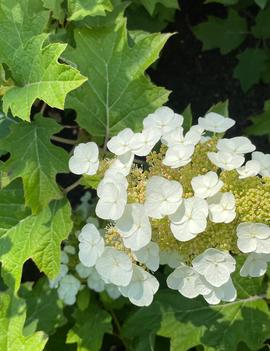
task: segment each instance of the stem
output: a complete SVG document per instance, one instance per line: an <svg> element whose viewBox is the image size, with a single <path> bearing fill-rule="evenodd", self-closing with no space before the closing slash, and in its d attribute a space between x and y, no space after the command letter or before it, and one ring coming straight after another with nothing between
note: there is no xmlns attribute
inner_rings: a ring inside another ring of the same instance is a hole
<svg viewBox="0 0 270 351"><path fill-rule="evenodd" d="M41 107L40 112L43 116L45 110L47 106L48 105L44 102Z"/></svg>
<svg viewBox="0 0 270 351"><path fill-rule="evenodd" d="M116 315L113 310L113 309L110 308L109 311L111 314L113 321L115 324L117 331L117 336L119 337L123 344L126 350L130 350L130 347L129 346L121 335L121 326Z"/></svg>
<svg viewBox="0 0 270 351"><path fill-rule="evenodd" d="M77 140L68 139L56 136L51 136L51 140L52 140L62 143L70 145L76 145L77 141Z"/></svg>
<svg viewBox="0 0 270 351"><path fill-rule="evenodd" d="M76 125L63 125L63 128L70 129L77 129L80 127Z"/></svg>
<svg viewBox="0 0 270 351"><path fill-rule="evenodd" d="M69 186L64 189L63 190L64 193L66 194L75 188L80 185L81 180L81 176L79 179Z"/></svg>

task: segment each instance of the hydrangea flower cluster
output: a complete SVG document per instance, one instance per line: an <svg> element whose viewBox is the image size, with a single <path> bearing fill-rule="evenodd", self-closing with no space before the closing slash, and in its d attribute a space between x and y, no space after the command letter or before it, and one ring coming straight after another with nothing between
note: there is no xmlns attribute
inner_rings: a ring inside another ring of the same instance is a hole
<svg viewBox="0 0 270 351"><path fill-rule="evenodd" d="M98 199L95 211L98 218L105 220L104 233L92 224L86 224L78 235L80 264L75 268L81 278L86 279L89 287L99 292L106 286L114 291L113 296L123 295L138 307L150 305L160 284L153 274L163 263L174 269L167 279L168 287L177 290L186 297L191 298L202 295L209 304L235 300L237 295L232 274L236 269L238 256L246 256L245 261L240 270L240 276L258 277L265 274L270 257L270 156L257 151L249 139L245 137L224 138L224 133L235 124L235 120L210 111L185 133L183 126L183 116L177 114L168 107L161 107L144 119L142 132L135 133L127 127L107 142L108 158L99 161L98 146L93 142L77 145L68 165L73 173L82 175L89 180L94 175L100 179L96 190ZM68 274L64 283L59 284L69 284ZM79 288L74 282L74 291Z"/></svg>

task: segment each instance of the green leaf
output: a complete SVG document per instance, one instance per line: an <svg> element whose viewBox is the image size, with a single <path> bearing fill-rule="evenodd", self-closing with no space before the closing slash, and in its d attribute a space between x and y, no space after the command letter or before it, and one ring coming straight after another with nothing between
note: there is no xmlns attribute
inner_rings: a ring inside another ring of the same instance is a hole
<svg viewBox="0 0 270 351"><path fill-rule="evenodd" d="M244 341L252 350L256 350L263 346L264 341L270 334L270 313L266 302L259 296L250 297L230 303L212 306L208 305L202 298L190 300L183 297L178 292L168 291L161 291L157 296L155 302L149 307L140 309L129 318L124 326L124 336L131 338L141 337L155 332L161 336L171 338L171 351L185 351L191 348L202 344L207 351L222 351L226 350L235 351L239 342Z"/></svg>
<svg viewBox="0 0 270 351"><path fill-rule="evenodd" d="M48 335L54 333L56 329L66 323L66 319L63 313L63 303L59 300L56 288L52 290L49 286L47 278L42 278L34 286L31 284L25 284L21 286L20 291L20 296L23 297L27 305L27 315L26 319L25 328L28 328L33 326L35 330L39 330L43 331Z"/></svg>
<svg viewBox="0 0 270 351"><path fill-rule="evenodd" d="M164 7L172 9L179 9L179 5L177 0L140 0L141 3L146 9L151 16L153 16L155 12L156 8L159 3L163 5Z"/></svg>
<svg viewBox="0 0 270 351"><path fill-rule="evenodd" d="M2 227L0 242L0 259L3 269L2 275L7 285L18 290L20 283L22 269L24 262L30 258L37 264L38 268L52 279L59 273L60 265L61 241L67 237L72 227L72 222L70 218L71 214L71 209L68 200L63 200L52 202L37 215L27 215L18 222L8 228L4 232ZM7 190L5 189L0 192L0 199L2 196L2 192ZM4 209L0 207L1 214ZM12 196L10 198L12 204Z"/></svg>
<svg viewBox="0 0 270 351"><path fill-rule="evenodd" d="M266 8L266 9L259 11L258 15L256 17L256 21L255 25L251 28L252 34L257 38L261 38L265 39L270 38L270 28L269 24L270 12L270 7Z"/></svg>
<svg viewBox="0 0 270 351"><path fill-rule="evenodd" d="M14 123L16 123L16 120L8 116L5 116L0 110L0 140L8 135L10 131L10 126ZM5 153L3 149L2 151L0 148L0 156L4 154Z"/></svg>
<svg viewBox="0 0 270 351"><path fill-rule="evenodd" d="M171 34L149 34L141 35L130 47L128 43L126 25L124 20L118 27L88 29L84 28L75 30L76 48L67 51L66 56L78 65L81 72L89 78L88 82L67 97L67 107L77 110L77 122L90 133L94 135L104 136L106 134L110 137L127 126L137 130L143 118L149 113L166 102L169 94L167 90L154 86L144 74L145 70L157 59L160 51Z"/></svg>
<svg viewBox="0 0 270 351"><path fill-rule="evenodd" d="M219 18L215 17L209 17L207 22L204 22L194 27L193 28L194 33L198 39L203 42L203 50L209 50L219 48L222 54L226 54L239 46L244 40L246 36L247 28L247 24L245 19L238 15L237 11L230 9L228 13L228 17L224 19Z"/></svg>
<svg viewBox="0 0 270 351"><path fill-rule="evenodd" d="M77 304L79 309L82 311L84 311L88 306L90 301L91 295L90 289L86 288L82 289L84 290L80 290L77 296L76 301Z"/></svg>
<svg viewBox="0 0 270 351"><path fill-rule="evenodd" d="M106 11L111 11L114 9L110 0L68 0L68 13L69 17L68 20L71 21L76 21L81 20L86 17L89 16L104 16L106 15Z"/></svg>
<svg viewBox="0 0 270 351"><path fill-rule="evenodd" d="M33 0L1 0L0 5L0 21L1 25L0 30L0 62L8 64L8 65L13 64L18 49L20 50L32 37L40 34L45 30L49 17L49 12L42 7L41 1ZM26 67L22 67L27 70L27 66L30 66L33 56L28 62Z"/></svg>
<svg viewBox="0 0 270 351"><path fill-rule="evenodd" d="M46 206L51 200L63 198L63 194L56 183L55 178L57 173L68 173L68 154L61 148L54 145L50 142L50 137L54 134L60 131L61 128L54 120L38 116L35 121L30 124L26 122L19 123L10 127L11 131L6 138L0 140L0 148L5 150L11 154L10 158L3 164L2 169L9 174L10 180L22 177L23 181L25 195L26 205L30 207L35 214Z"/></svg>
<svg viewBox="0 0 270 351"><path fill-rule="evenodd" d="M229 101L227 100L223 102L219 102L211 107L207 112L214 112L219 114L225 117L228 117L229 115Z"/></svg>
<svg viewBox="0 0 270 351"><path fill-rule="evenodd" d="M75 310L74 316L76 323L72 329L68 332L66 343L68 344L77 343L77 351L100 351L102 343L104 334L112 332L111 317L107 312L101 309L96 305L91 305L88 309L83 311L79 310Z"/></svg>
<svg viewBox="0 0 270 351"><path fill-rule="evenodd" d="M192 121L193 117L192 116L191 105L189 104L182 113L182 114L184 118L183 127L185 132L186 132L190 129L192 125Z"/></svg>
<svg viewBox="0 0 270 351"><path fill-rule="evenodd" d="M67 65L58 63L59 57L66 47L66 44L53 43L43 47L44 42L48 35L42 34L33 38L23 47L16 50L13 55L13 61L9 66L12 72L12 76L16 85L7 91L3 98L3 109L6 114L10 108L13 115L21 118L25 120L29 120L32 105L36 99L41 99L49 105L63 110L66 96L70 91L75 89L81 85L86 79L75 69Z"/></svg>
<svg viewBox="0 0 270 351"><path fill-rule="evenodd" d="M257 5L262 9L264 9L268 2L268 0L254 0Z"/></svg>
<svg viewBox="0 0 270 351"><path fill-rule="evenodd" d="M267 68L266 62L268 57L263 49L253 48L248 48L237 56L239 61L234 71L234 77L240 80L240 84L244 92L246 92L255 84L259 82L262 74Z"/></svg>
<svg viewBox="0 0 270 351"><path fill-rule="evenodd" d="M42 351L44 348L47 341L47 337L42 332L38 332L32 335L28 336L24 336L23 332L23 328L26 314L25 309L25 304L23 300L15 296L8 292L0 293L0 326L1 324L0 333L0 347L1 351Z"/></svg>
<svg viewBox="0 0 270 351"><path fill-rule="evenodd" d="M228 6L233 5L238 3L238 0L208 0L204 3L213 3L213 2L222 4L226 6Z"/></svg>
<svg viewBox="0 0 270 351"><path fill-rule="evenodd" d="M248 135L253 135L257 136L268 135L269 139L270 137L270 100L266 100L264 104L264 109L263 113L260 114L252 117L250 119L253 123L253 125L245 129L245 133Z"/></svg>
<svg viewBox="0 0 270 351"><path fill-rule="evenodd" d="M0 197L0 237L9 229L16 225L22 220L29 215L30 215L31 211L25 207L23 190L21 180L17 179L18 180L13 181L10 185L0 191L1 196Z"/></svg>
<svg viewBox="0 0 270 351"><path fill-rule="evenodd" d="M65 15L64 9L62 7L63 0L42 0L44 7L48 9L52 12L52 16L53 18L58 20L62 23L64 21Z"/></svg>

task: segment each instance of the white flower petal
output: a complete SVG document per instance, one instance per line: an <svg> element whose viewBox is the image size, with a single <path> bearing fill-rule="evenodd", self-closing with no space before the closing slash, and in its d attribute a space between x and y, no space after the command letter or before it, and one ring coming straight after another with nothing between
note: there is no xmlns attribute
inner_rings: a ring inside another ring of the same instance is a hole
<svg viewBox="0 0 270 351"><path fill-rule="evenodd" d="M96 270L104 280L110 283L114 284L118 286L127 286L131 280L132 274L132 264L130 258L123 252L117 250L111 247L105 247L103 254L98 259L96 265Z"/></svg>
<svg viewBox="0 0 270 351"><path fill-rule="evenodd" d="M208 131L219 133L222 133L226 131L232 127L235 123L235 121L227 117L223 117L223 116L219 114L214 112L211 112L206 114L204 118L200 117L198 121L199 126Z"/></svg>

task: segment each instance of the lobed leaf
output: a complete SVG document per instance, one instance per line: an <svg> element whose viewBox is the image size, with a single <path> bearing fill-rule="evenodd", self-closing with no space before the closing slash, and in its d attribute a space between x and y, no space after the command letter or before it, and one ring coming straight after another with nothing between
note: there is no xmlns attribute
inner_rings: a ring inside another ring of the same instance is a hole
<svg viewBox="0 0 270 351"><path fill-rule="evenodd" d="M25 328L29 329L34 328L34 330L39 330L44 332L48 335L53 334L57 328L61 326L66 323L66 319L63 312L64 307L63 302L59 300L58 295L56 289L51 289L48 283L47 278L41 278L35 285L29 284L25 284L21 286L20 292L20 296L24 298L27 306Z"/></svg>
<svg viewBox="0 0 270 351"><path fill-rule="evenodd" d="M55 180L56 174L68 172L68 155L63 149L53 145L50 141L50 137L54 134L60 131L61 128L54 120L38 116L31 124L24 122L10 126L11 132L4 138L0 142L0 148L11 154L10 158L2 165L1 169L8 173L11 181L21 176L23 182L26 205L30 207L35 214L44 208L51 200L63 198L63 194L59 188Z"/></svg>
<svg viewBox="0 0 270 351"><path fill-rule="evenodd" d="M0 326L1 324L0 333L0 347L1 351L42 351L44 348L47 341L47 338L43 332L37 332L32 335L25 336L23 332L24 323L26 318L26 307L24 301L8 291L0 293Z"/></svg>
<svg viewBox="0 0 270 351"><path fill-rule="evenodd" d="M155 302L149 307L141 309L132 315L127 321L124 326L124 335L136 341L136 339L148 338L151 334L156 333L161 336L170 338L171 351L185 351L191 348L199 345L203 345L205 350L210 351L217 351L226 350L235 351L240 342L246 343L252 350L256 350L262 346L264 341L270 334L270 314L267 304L261 296L257 296L249 297L230 303L213 306L208 305L202 298L190 300L183 297L177 292L164 290L157 294ZM143 324L145 329L140 328Z"/></svg>
<svg viewBox="0 0 270 351"><path fill-rule="evenodd" d="M9 65L12 72L12 76L16 84L6 92L3 98L3 109L6 114L10 108L12 114L25 120L29 120L32 105L36 99L41 99L49 105L63 110L66 96L69 92L75 89L85 82L86 78L81 75L77 70L67 65L58 63L59 57L66 47L66 44L55 43L44 46L44 42L48 36L47 34L41 34L30 39L25 46L19 48L14 52L12 61Z"/></svg>
<svg viewBox="0 0 270 351"><path fill-rule="evenodd" d="M101 309L96 305L91 305L88 309L82 311L78 309L75 311L74 316L76 322L74 326L68 333L66 343L68 344L77 343L77 351L100 351L102 343L104 334L112 332L111 317L108 312Z"/></svg>
<svg viewBox="0 0 270 351"><path fill-rule="evenodd" d="M1 225L0 248L0 259L3 269L2 275L7 285L17 290L20 284L22 269L24 262L30 258L32 258L40 270L44 272L48 277L52 279L59 273L60 267L60 261L61 243L68 235L72 229L71 210L68 200L53 201L37 215L32 215L27 212L19 209L20 204L13 204L13 198L14 184L11 183L6 189L0 191L0 199L3 199L3 191L6 195L7 190L11 190L5 201L17 207L18 217L14 222L8 221ZM0 219L5 218L5 209L0 205Z"/></svg>
<svg viewBox="0 0 270 351"><path fill-rule="evenodd" d="M261 76L267 68L267 56L266 52L262 49L254 48L248 48L241 53L237 56L239 61L234 71L234 77L240 80L241 86L244 92L247 92L252 86L260 81Z"/></svg>
<svg viewBox="0 0 270 351"><path fill-rule="evenodd" d="M171 34L144 34L135 39L131 47L128 43L126 24L123 19L118 27L95 28L91 29L83 28L75 29L76 49L67 49L66 56L69 60L77 63L81 72L89 78L86 84L68 96L67 101L67 107L75 109L77 113L77 120L81 127L85 128L90 134L101 136L111 136L126 127L137 129L145 116L166 102L169 94L165 89L154 86L143 73L157 58L161 49Z"/></svg>
<svg viewBox="0 0 270 351"><path fill-rule="evenodd" d="M111 11L114 9L110 0L68 0L68 13L69 15L68 20L70 21L74 21L81 20L88 16L104 16L106 15L106 11Z"/></svg>
<svg viewBox="0 0 270 351"><path fill-rule="evenodd" d="M246 36L247 30L247 25L246 20L239 15L235 10L229 9L227 18L223 19L215 17L209 17L207 22L204 22L194 27L193 28L194 33L198 39L203 42L203 50L209 50L219 48L222 54L226 54L239 46L244 40Z"/></svg>

